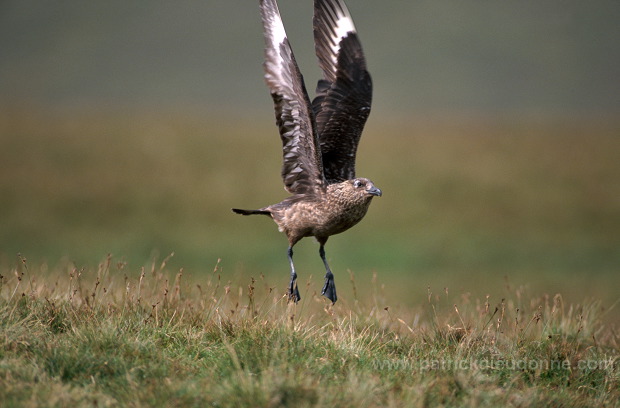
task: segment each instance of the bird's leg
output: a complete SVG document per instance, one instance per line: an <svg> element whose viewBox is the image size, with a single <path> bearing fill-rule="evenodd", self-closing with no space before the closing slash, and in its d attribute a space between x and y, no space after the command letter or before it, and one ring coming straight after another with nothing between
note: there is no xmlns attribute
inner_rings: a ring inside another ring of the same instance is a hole
<svg viewBox="0 0 620 408"><path fill-rule="evenodd" d="M325 254L324 247L325 246L321 245L319 251L322 260L325 266L326 272L325 279L325 283L321 293L323 295L329 299L334 303L337 301L337 297L334 279L333 273L331 271L326 259Z"/></svg>
<svg viewBox="0 0 620 408"><path fill-rule="evenodd" d="M288 258L290 263L291 271L291 277L288 296L290 300L294 301L295 303L299 302L301 298L298 289L296 282L297 275L295 271L293 260L293 251L292 246L289 246L288 251Z"/></svg>

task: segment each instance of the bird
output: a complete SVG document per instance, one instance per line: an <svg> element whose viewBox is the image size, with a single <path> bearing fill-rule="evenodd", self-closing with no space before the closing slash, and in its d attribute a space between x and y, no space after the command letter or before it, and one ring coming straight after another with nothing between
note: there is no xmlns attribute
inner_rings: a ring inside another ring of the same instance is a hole
<svg viewBox="0 0 620 408"><path fill-rule="evenodd" d="M315 97L311 102L284 28L276 0L259 0L265 43L264 77L274 103L276 121L283 147L283 162L281 174L285 189L291 195L280 202L256 210L232 209L234 213L245 215L259 214L271 217L280 231L286 234L288 241L287 255L290 266L289 300L296 303L301 300L293 257L293 247L301 238L314 236L319 244L319 253L325 268L325 281L321 294L335 304L338 298L333 274L326 259L324 246L330 236L344 232L363 219L373 198L383 194L368 178L355 177L355 158L362 131L370 112L372 97L372 82L358 35L349 11L343 0L315 0L313 22L315 49L322 75L317 84Z"/></svg>

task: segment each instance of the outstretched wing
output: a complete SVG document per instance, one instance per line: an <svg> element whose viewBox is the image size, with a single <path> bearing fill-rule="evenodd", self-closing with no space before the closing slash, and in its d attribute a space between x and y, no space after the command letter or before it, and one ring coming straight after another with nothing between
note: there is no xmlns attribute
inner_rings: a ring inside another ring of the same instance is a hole
<svg viewBox="0 0 620 408"><path fill-rule="evenodd" d="M276 119L283 145L283 159L282 176L286 190L293 194L317 194L325 185L314 117L309 98L301 75L285 32L279 11L275 0L261 0L260 5L266 45L264 66L265 70L265 79L274 100Z"/></svg>
<svg viewBox="0 0 620 408"><path fill-rule="evenodd" d="M317 86L317 95L312 104L316 119L325 177L329 183L355 178L355 158L358 145L364 125L369 115L372 97L372 80L366 69L366 64L361 45L348 9L342 0L315 0L313 21L316 52L323 75Z"/></svg>

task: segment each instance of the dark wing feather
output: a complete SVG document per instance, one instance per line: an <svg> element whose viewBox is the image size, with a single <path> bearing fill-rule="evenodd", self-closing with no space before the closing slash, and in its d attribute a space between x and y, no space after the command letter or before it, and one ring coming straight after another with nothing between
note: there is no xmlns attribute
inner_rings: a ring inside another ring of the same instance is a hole
<svg viewBox="0 0 620 408"><path fill-rule="evenodd" d="M361 45L349 12L342 0L314 0L314 32L316 52L323 75L317 86L317 95L312 104L316 119L325 177L328 183L332 183L355 178L355 156L363 128L370 112L372 96L372 81L366 69L366 64Z"/></svg>
<svg viewBox="0 0 620 408"><path fill-rule="evenodd" d="M304 83L285 32L277 5L275 0L261 0L260 5L266 46L265 53L265 79L274 101L276 119L283 145L283 159L282 176L286 190L293 194L316 194L321 191L325 185L320 154L318 146L318 135L315 124L314 116Z"/></svg>

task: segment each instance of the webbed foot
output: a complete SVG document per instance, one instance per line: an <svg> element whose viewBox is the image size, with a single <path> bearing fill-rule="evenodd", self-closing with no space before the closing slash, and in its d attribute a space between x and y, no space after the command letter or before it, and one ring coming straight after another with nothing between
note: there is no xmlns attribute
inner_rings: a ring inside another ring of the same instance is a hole
<svg viewBox="0 0 620 408"><path fill-rule="evenodd" d="M297 284L292 282L288 293L289 301L294 301L292 302L298 303L301 299Z"/></svg>
<svg viewBox="0 0 620 408"><path fill-rule="evenodd" d="M337 300L337 295L336 290L333 273L327 272L325 279L325 283L323 288L321 294L331 300L333 305Z"/></svg>

